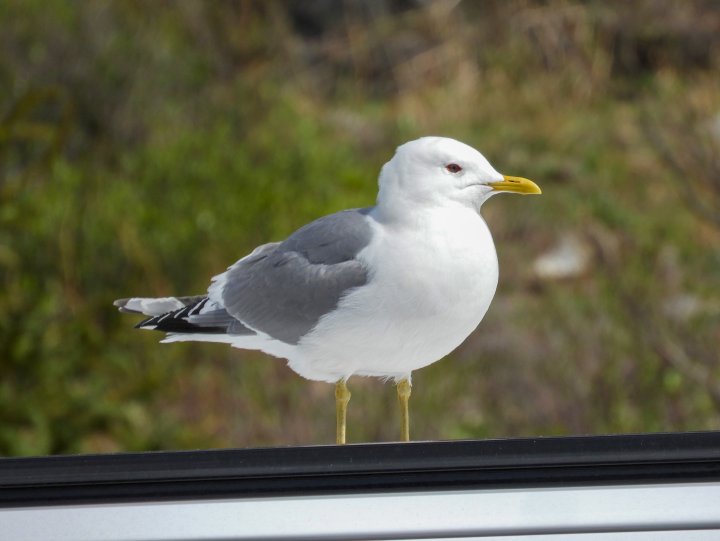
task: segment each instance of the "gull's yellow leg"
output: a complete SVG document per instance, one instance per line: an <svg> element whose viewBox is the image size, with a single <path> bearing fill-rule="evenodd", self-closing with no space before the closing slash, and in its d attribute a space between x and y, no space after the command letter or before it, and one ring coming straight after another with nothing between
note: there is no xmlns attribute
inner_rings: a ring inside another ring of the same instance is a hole
<svg viewBox="0 0 720 541"><path fill-rule="evenodd" d="M336 404L336 418L337 422L336 429L336 444L346 444L346 422L347 406L351 397L351 394L347 387L346 380L337 381L335 390Z"/></svg>
<svg viewBox="0 0 720 541"><path fill-rule="evenodd" d="M411 384L408 378L400 380L397 384L397 391L401 412L401 441L410 441L409 426L409 413L408 406L411 393Z"/></svg>

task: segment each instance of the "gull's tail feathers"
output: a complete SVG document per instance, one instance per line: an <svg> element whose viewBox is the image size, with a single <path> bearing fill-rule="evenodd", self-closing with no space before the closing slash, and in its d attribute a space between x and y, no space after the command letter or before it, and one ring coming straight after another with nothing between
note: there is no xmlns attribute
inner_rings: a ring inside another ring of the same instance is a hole
<svg viewBox="0 0 720 541"><path fill-rule="evenodd" d="M114 302L121 312L140 313L149 316L134 327L142 329L156 330L172 334L188 334L219 335L223 334L242 335L254 335L255 333L229 314L224 308L210 301L206 295L198 296L154 298L139 298L121 299Z"/></svg>

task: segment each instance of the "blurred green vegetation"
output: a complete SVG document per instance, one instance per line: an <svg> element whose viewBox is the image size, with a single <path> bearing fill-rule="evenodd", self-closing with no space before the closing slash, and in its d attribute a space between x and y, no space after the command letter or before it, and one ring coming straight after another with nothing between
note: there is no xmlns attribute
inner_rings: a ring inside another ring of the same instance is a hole
<svg viewBox="0 0 720 541"><path fill-rule="evenodd" d="M132 331L133 318L115 312L113 298L202 293L213 276L258 244L282 238L307 221L342 208L368 206L375 198L377 173L398 143L427 134L452 135L480 149L500 171L535 178L545 191L542 198L497 197L483 209L497 242L501 266L500 289L484 323L451 357L414 374L413 438L427 439L706 429L720 428L720 168L720 5L711 1L570 2L556 1L421 2L384 0L336 2L177 2L5 0L0 14L0 454L10 455L324 443L333 441L334 415L332 387L299 379L279 360L214 344L157 345L158 334ZM399 429L393 388L378 381L353 378L349 420L349 441L394 439ZM577 264L564 272L546 270L568 258Z"/></svg>

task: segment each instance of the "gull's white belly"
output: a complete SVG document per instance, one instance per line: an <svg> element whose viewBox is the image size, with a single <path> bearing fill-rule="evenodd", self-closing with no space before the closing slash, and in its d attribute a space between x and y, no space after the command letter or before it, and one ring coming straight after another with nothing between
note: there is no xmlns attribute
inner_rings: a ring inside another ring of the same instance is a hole
<svg viewBox="0 0 720 541"><path fill-rule="evenodd" d="M455 349L476 327L486 312L494 295L498 277L497 257L490 233L482 218L474 212L469 211L437 216L435 221L385 235L381 225L374 240L358 257L366 260L374 271L367 285L352 291L341 300L337 310L324 317L313 331L299 343L298 356L290 360L290 366L304 377L332 381L355 374L391 377L404 377L414 370L435 362Z"/></svg>

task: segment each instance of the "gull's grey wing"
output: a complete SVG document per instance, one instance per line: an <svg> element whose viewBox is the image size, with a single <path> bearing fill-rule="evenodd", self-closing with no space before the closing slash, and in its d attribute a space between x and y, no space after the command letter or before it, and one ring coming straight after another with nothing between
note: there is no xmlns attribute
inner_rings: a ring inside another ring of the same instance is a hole
<svg viewBox="0 0 720 541"><path fill-rule="evenodd" d="M231 267L225 274L220 296L226 311L245 325L286 343L295 344L316 325L322 316L335 308L342 296L351 289L367 284L368 271L355 256L370 242L372 234L367 209L343 211L321 218L301 228L282 243L263 246Z"/></svg>

